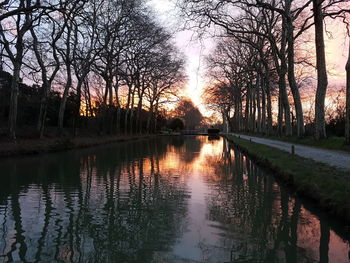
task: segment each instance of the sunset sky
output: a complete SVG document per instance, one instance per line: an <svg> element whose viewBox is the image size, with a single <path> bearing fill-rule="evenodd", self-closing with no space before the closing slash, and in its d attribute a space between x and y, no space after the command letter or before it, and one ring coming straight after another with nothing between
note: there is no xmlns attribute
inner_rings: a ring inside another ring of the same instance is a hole
<svg viewBox="0 0 350 263"><path fill-rule="evenodd" d="M201 96L203 88L207 85L205 78L205 56L211 53L215 46L215 40L211 39L206 39L198 40L194 31L181 29L181 23L185 19L180 17L176 8L173 0L150 0L149 5L155 12L162 24L170 30L174 32L176 44L180 50L186 56L186 72L189 79L184 91L184 95L190 97L199 108L204 115L210 115L201 101ZM348 46L348 40L346 37L346 31L345 27L342 23L333 21L327 21L327 29L332 35L326 34L326 44L327 66L330 73L329 78L330 86L345 86L345 72L344 70L347 58ZM310 29L308 35L313 36L313 29ZM310 53L314 48L313 43L310 47Z"/></svg>

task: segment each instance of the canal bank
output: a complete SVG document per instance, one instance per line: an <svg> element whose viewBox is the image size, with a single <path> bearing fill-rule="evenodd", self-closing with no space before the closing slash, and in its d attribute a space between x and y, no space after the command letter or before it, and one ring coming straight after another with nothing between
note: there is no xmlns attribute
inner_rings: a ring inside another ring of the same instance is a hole
<svg viewBox="0 0 350 263"><path fill-rule="evenodd" d="M29 155L45 153L62 151L75 149L92 147L94 146L127 141L151 138L154 135L120 135L116 136L100 136L78 137L60 137L54 138L32 139L19 140L15 143L11 142L0 142L0 157L10 157L20 155Z"/></svg>
<svg viewBox="0 0 350 263"><path fill-rule="evenodd" d="M302 196L310 199L321 208L331 214L350 223L350 175L348 171L343 170L309 159L294 155L285 151L250 141L231 135L224 135L226 138L242 151L252 157L258 164L270 169L274 172L277 177L287 184L295 189L296 193Z"/></svg>

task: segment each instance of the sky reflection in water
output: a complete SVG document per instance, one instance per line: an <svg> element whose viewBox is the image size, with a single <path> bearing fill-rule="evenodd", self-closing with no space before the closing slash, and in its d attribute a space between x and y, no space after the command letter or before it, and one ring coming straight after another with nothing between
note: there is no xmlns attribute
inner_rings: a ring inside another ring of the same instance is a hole
<svg viewBox="0 0 350 263"><path fill-rule="evenodd" d="M330 262L339 263L348 262L349 234L348 227L328 219L321 215L311 206L296 199L285 189L277 184L273 177L256 166L247 158L223 140L210 140L206 137L164 137L155 139L118 144L83 150L14 159L5 159L0 162L0 262L153 262L270 262Z"/></svg>

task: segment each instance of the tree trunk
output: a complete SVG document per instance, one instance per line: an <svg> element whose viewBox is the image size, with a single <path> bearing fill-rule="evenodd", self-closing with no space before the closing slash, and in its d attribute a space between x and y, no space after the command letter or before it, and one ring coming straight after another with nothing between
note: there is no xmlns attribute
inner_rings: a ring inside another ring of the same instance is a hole
<svg viewBox="0 0 350 263"><path fill-rule="evenodd" d="M290 10L291 6L291 0L287 0L285 9L287 14L286 23L286 32L288 47L287 53L288 61L288 77L289 85L291 89L293 97L295 107L297 124L297 136L300 137L304 136L305 132L304 122L303 111L300 94L295 77L294 63L294 58L295 54L294 49L294 29L292 17Z"/></svg>
<svg viewBox="0 0 350 263"><path fill-rule="evenodd" d="M285 134L286 136L290 136L292 135L291 118L290 109L290 105L288 99L286 87L285 74L282 75L284 76L280 78L280 82L281 88L280 87L281 94L280 94L283 107L284 116L285 124Z"/></svg>
<svg viewBox="0 0 350 263"><path fill-rule="evenodd" d="M109 106L113 106L114 105L113 94L113 80L109 80L107 84L108 85L109 95Z"/></svg>
<svg viewBox="0 0 350 263"><path fill-rule="evenodd" d="M128 132L128 121L130 109L128 107L125 112L124 125L124 133L127 134Z"/></svg>
<svg viewBox="0 0 350 263"><path fill-rule="evenodd" d="M121 110L120 106L121 105L117 106L117 124L116 131L119 135L120 132L121 122Z"/></svg>
<svg viewBox="0 0 350 263"><path fill-rule="evenodd" d="M46 81L44 80L42 87L43 91L43 93L40 104L40 108L37 126L37 130L38 130L40 134L40 138L42 138L44 134L45 126L47 111L48 101L50 89L50 84Z"/></svg>
<svg viewBox="0 0 350 263"><path fill-rule="evenodd" d="M9 136L11 140L15 141L16 139L16 132L17 118L18 102L19 86L20 74L21 62L15 62L14 65L13 76L11 86L10 108L9 111Z"/></svg>
<svg viewBox="0 0 350 263"><path fill-rule="evenodd" d="M85 80L84 85L85 98L87 106L86 115L92 117L94 116L94 113L92 108L92 104L90 90L89 85L87 80L86 82Z"/></svg>
<svg viewBox="0 0 350 263"><path fill-rule="evenodd" d="M58 72L59 66L57 55L55 52L56 49L54 47L54 52L53 56L57 64L54 69L51 77L49 81L47 69L43 59L42 54L39 50L39 42L34 30L34 28L31 28L30 30L33 40L33 48L35 55L36 58L41 70L42 86L42 95L40 103L40 108L37 126L37 131L39 131L40 137L41 138L42 138L44 134L45 126L47 111L48 102L51 86L51 78L53 81L53 78L56 74Z"/></svg>
<svg viewBox="0 0 350 263"><path fill-rule="evenodd" d="M282 136L283 132L283 111L284 111L282 99L282 94L281 87L279 87L278 104L278 132L278 136Z"/></svg>
<svg viewBox="0 0 350 263"><path fill-rule="evenodd" d="M136 132L142 133L142 122L141 118L142 106L142 97L140 97L138 103L136 117Z"/></svg>
<svg viewBox="0 0 350 263"><path fill-rule="evenodd" d="M227 125L228 132L230 132L234 129L232 129L232 125L230 113L231 109L229 108L225 110L226 114L227 121L228 127Z"/></svg>
<svg viewBox="0 0 350 263"><path fill-rule="evenodd" d="M326 64L325 49L323 26L322 0L313 0L313 6L315 29L316 60L317 62L317 87L315 105L315 138L318 140L323 139L327 137L326 133L325 124L325 99L328 83Z"/></svg>
<svg viewBox="0 0 350 263"><path fill-rule="evenodd" d="M268 63L266 61L262 61L263 64L265 69L264 77L263 82L263 94L265 91L266 97L266 118L267 116L265 132L267 135L271 135L273 129L272 124L272 109L271 92L269 83L270 79L270 71Z"/></svg>
<svg viewBox="0 0 350 263"><path fill-rule="evenodd" d="M68 66L67 71L67 81L64 90L60 105L59 111L58 122L58 129L60 134L62 135L63 133L64 122L64 118L66 106L67 101L69 93L69 90L72 84L72 79L70 66Z"/></svg>
<svg viewBox="0 0 350 263"><path fill-rule="evenodd" d="M157 130L157 120L158 112L159 102L157 99L154 109L154 132L153 130L154 134Z"/></svg>
<svg viewBox="0 0 350 263"><path fill-rule="evenodd" d="M267 105L267 135L271 135L273 130L272 112L272 101L270 87L268 86L266 87Z"/></svg>
<svg viewBox="0 0 350 263"><path fill-rule="evenodd" d="M252 93L252 100L251 98L252 103L251 122L251 130L252 132L256 132L256 103L257 91L255 86Z"/></svg>
<svg viewBox="0 0 350 263"><path fill-rule="evenodd" d="M135 98L135 94L134 92L136 91L133 91L131 98L131 108L129 124L130 124L130 133L131 135L134 131L134 106Z"/></svg>
<svg viewBox="0 0 350 263"><path fill-rule="evenodd" d="M288 67L286 58L285 53L286 55L286 49L287 31L286 20L287 19L283 18L282 31L282 38L280 52L280 57L281 63L279 71L279 80L280 92L282 92L278 95L281 97L281 102L283 106L284 113L285 127L285 135L287 136L291 136L292 134L292 130L290 116L290 106L287 93L286 79L286 75L288 70Z"/></svg>
<svg viewBox="0 0 350 263"><path fill-rule="evenodd" d="M22 14L20 13L17 14L16 29L15 28L16 41L15 45L16 55L11 51L10 43L6 38L2 24L0 22L0 29L1 41L3 49L5 49L13 65L13 76L11 86L10 105L8 122L9 120L8 128L9 138L14 141L16 141L16 131L17 121L18 101L19 87L20 77L20 72L22 65L23 61L24 47L24 36L28 30L32 27L32 21L30 16L30 12L25 12L25 18L22 22L21 19ZM31 4L31 1L20 1L19 6L23 7L27 6L28 8Z"/></svg>
<svg viewBox="0 0 350 263"><path fill-rule="evenodd" d="M69 91L72 85L72 78L71 57L71 46L70 39L71 41L72 21L69 27L68 25L66 44L65 42L66 48L66 50L63 57L64 62L66 66L67 76L66 84L64 90L61 101L59 110L58 123L58 130L60 135L64 134L63 133L64 122L64 118L67 100L68 99Z"/></svg>
<svg viewBox="0 0 350 263"><path fill-rule="evenodd" d="M74 128L73 126L74 132L74 136L77 136L78 132L78 128L80 127L80 112L81 102L82 86L86 75L79 79L78 80L77 87L77 91L75 103L74 121Z"/></svg>
<svg viewBox="0 0 350 263"><path fill-rule="evenodd" d="M232 131L235 132L239 132L239 118L240 118L239 114L239 110L238 99L235 98L233 107L234 107L233 123L233 127Z"/></svg>
<svg viewBox="0 0 350 263"><path fill-rule="evenodd" d="M250 113L249 113L250 97L250 92L248 88L246 96L245 114L245 131L248 132L249 130L249 117Z"/></svg>
<svg viewBox="0 0 350 263"><path fill-rule="evenodd" d="M153 114L153 110L150 109L149 113L148 111L147 126L147 133L150 134L151 132L151 121Z"/></svg>
<svg viewBox="0 0 350 263"><path fill-rule="evenodd" d="M113 80L107 72L108 75L104 77L104 80L106 85L105 86L104 103L106 106L107 104L107 100L108 98L108 103L111 107L114 103L113 102L113 83L112 85Z"/></svg>
<svg viewBox="0 0 350 263"><path fill-rule="evenodd" d="M108 89L106 84L105 92L103 98L103 104L106 108L107 104Z"/></svg>
<svg viewBox="0 0 350 263"><path fill-rule="evenodd" d="M261 106L260 89L260 80L258 81L257 90L256 102L257 108L257 132L260 133L261 133L262 127L261 123L262 119L261 112L262 114L261 110Z"/></svg>
<svg viewBox="0 0 350 263"><path fill-rule="evenodd" d="M243 112L242 112L243 110L241 98L240 96L238 99L237 97L237 106L238 104L237 109L238 113L237 114L237 131L240 132L241 132L242 128L242 124L243 120L242 121L243 116Z"/></svg>
<svg viewBox="0 0 350 263"><path fill-rule="evenodd" d="M261 132L264 134L266 134L266 129L267 125L266 120L266 99L265 90L266 86L265 85L264 80L263 81L262 79L261 101L262 99L261 120Z"/></svg>
<svg viewBox="0 0 350 263"><path fill-rule="evenodd" d="M121 107L119 99L119 93L118 95L119 90L119 86L118 79L117 79L115 84L114 86L116 101L116 105L119 109Z"/></svg>
<svg viewBox="0 0 350 263"><path fill-rule="evenodd" d="M346 144L350 144L350 41L349 43L349 49L348 60L346 66L346 110L345 129L345 142Z"/></svg>
<svg viewBox="0 0 350 263"><path fill-rule="evenodd" d="M223 129L224 133L228 133L227 125L227 121L226 116L224 112L224 110L221 111L221 112L223 123Z"/></svg>
<svg viewBox="0 0 350 263"><path fill-rule="evenodd" d="M319 258L319 262L322 263L328 263L329 261L329 251L330 233L330 229L328 225L328 224L323 221L321 221L320 224L320 239L319 254L320 254Z"/></svg>
<svg viewBox="0 0 350 263"><path fill-rule="evenodd" d="M240 86L236 85L236 89L234 91L234 98L235 104L234 102L235 116L234 118L235 122L235 132L241 132L242 124L242 115L243 117L242 110L242 99L240 90L237 88Z"/></svg>

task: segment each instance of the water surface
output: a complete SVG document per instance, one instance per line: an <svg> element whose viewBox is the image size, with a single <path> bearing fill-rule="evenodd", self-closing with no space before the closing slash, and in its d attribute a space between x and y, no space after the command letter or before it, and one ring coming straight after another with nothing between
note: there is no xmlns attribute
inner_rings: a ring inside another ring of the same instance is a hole
<svg viewBox="0 0 350 263"><path fill-rule="evenodd" d="M296 262L349 263L349 227L324 216L313 207L297 198L277 182L270 173L263 170L222 139L210 140L206 137L165 137L135 142L128 142L88 149L29 157L0 160L0 262L138 262L142 263L181 262L213 262L218 263L241 262L291 263Z"/></svg>

